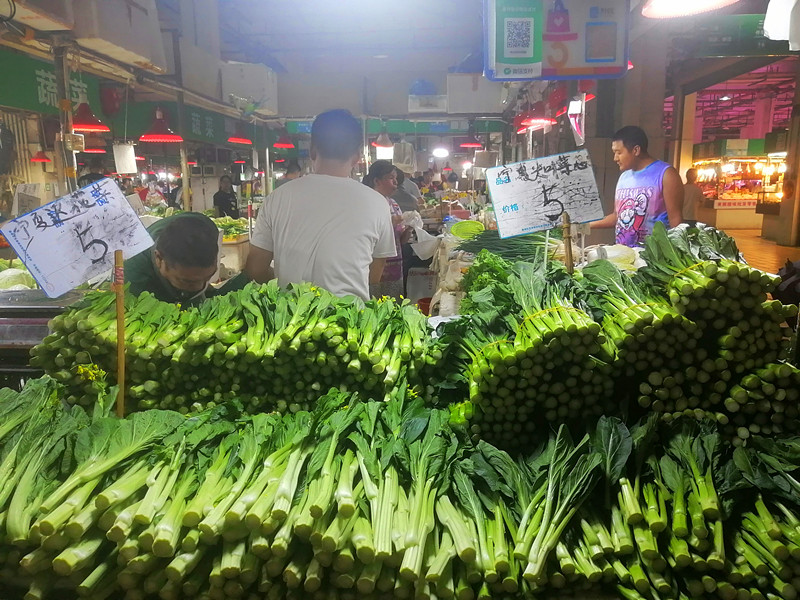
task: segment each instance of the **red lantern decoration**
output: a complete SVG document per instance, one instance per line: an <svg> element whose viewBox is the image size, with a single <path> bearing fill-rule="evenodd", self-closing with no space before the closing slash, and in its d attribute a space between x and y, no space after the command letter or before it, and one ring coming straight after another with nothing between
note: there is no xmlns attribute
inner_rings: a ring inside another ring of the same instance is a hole
<svg viewBox="0 0 800 600"><path fill-rule="evenodd" d="M548 106L553 110L556 111L562 108L567 99L568 92L565 84L561 83L554 88L548 97L547 102Z"/></svg>
<svg viewBox="0 0 800 600"><path fill-rule="evenodd" d="M100 85L99 96L100 94L100 106L103 114L110 117L119 113L122 107L123 99L123 94L121 89L118 85L104 83Z"/></svg>

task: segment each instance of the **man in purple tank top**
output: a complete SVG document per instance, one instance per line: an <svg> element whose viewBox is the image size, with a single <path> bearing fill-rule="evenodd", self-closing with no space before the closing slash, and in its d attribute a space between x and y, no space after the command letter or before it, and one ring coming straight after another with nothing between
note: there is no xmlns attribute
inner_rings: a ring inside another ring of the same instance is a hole
<svg viewBox="0 0 800 600"><path fill-rule="evenodd" d="M616 243L631 246L642 246L646 237L652 233L655 222L661 221L669 228L681 224L684 190L683 183L677 171L667 163L653 158L647 153L648 141L645 131L635 126L626 126L616 132L612 140L614 159L622 172L616 187L614 212L598 222L592 223L592 228L606 228L615 227Z"/></svg>

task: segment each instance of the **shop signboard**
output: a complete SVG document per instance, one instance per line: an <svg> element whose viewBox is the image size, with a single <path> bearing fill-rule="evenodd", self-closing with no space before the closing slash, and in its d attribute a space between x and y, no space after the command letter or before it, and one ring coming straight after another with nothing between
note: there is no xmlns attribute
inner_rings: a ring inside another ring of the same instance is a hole
<svg viewBox="0 0 800 600"><path fill-rule="evenodd" d="M58 297L87 281L113 268L115 250L122 250L124 260L137 255L153 245L153 241L131 206L115 182L106 178L40 207L4 224L0 230L49 298Z"/></svg>
<svg viewBox="0 0 800 600"><path fill-rule="evenodd" d="M228 135L225 130L225 121L223 116L219 114L197 107L186 105L184 107L184 122L186 130L186 138L197 141L212 143L223 144L227 142Z"/></svg>
<svg viewBox="0 0 800 600"><path fill-rule="evenodd" d="M714 13L713 15L697 19L695 28L689 32L691 56L696 58L715 57L777 56L790 54L788 40L771 40L765 36L764 29L765 14L721 15Z"/></svg>
<svg viewBox="0 0 800 600"><path fill-rule="evenodd" d="M714 202L714 210L727 209L743 209L747 210L756 208L757 203L757 199L716 199Z"/></svg>
<svg viewBox="0 0 800 600"><path fill-rule="evenodd" d="M58 114L58 98L55 73L53 64L18 53L0 48L0 68L5 84L0 86L0 105L45 114ZM99 111L99 79L88 74L74 73L70 77L70 99L75 104L87 100L95 111Z"/></svg>
<svg viewBox="0 0 800 600"><path fill-rule="evenodd" d="M494 209L500 237L505 238L552 228L561 224L563 215L567 213L573 222L582 223L598 220L604 217L602 205L589 155L586 149L574 152L561 154L490 168L486 172L486 179Z"/></svg>
<svg viewBox="0 0 800 600"><path fill-rule="evenodd" d="M487 78L496 81L618 78L627 73L630 0L485 0L484 15L485 28L484 73Z"/></svg>

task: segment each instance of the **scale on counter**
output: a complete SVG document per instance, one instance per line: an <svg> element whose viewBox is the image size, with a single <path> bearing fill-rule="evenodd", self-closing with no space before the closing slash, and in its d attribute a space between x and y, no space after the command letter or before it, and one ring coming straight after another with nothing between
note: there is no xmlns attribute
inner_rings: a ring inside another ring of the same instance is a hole
<svg viewBox="0 0 800 600"><path fill-rule="evenodd" d="M0 375L23 376L38 373L39 370L31 368L28 363L30 349L42 341L48 333L48 321L82 298L85 292L81 291L72 291L56 299L47 298L41 290L22 290L20 291L0 291Z"/></svg>

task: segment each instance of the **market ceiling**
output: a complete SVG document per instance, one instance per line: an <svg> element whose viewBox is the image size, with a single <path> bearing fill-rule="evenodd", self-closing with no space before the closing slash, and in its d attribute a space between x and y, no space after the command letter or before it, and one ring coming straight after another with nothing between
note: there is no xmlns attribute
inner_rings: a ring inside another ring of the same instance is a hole
<svg viewBox="0 0 800 600"><path fill-rule="evenodd" d="M448 72L472 54L478 62L469 66L482 70L482 0L406 0L402 2L390 2L383 0L309 0L290 2L274 0L219 0L222 46L224 59L264 62L279 72L306 73L360 72L366 75L378 71L405 72Z"/></svg>

